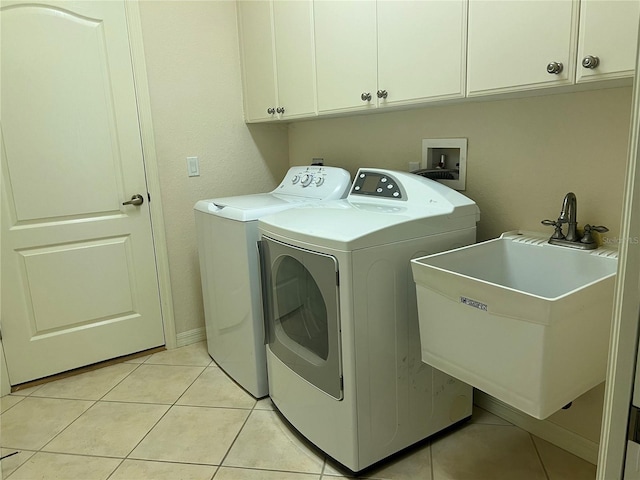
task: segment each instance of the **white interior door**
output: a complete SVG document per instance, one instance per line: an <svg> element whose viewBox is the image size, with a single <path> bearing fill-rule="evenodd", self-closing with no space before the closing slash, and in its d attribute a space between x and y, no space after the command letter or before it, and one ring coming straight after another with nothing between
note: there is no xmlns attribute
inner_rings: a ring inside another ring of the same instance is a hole
<svg viewBox="0 0 640 480"><path fill-rule="evenodd" d="M33 3L4 1L0 15L1 25L2 190L1 255L2 335L11 385L164 344L164 338L149 209L125 12L124 1L54 1ZM145 200L141 206L121 205L137 193Z"/></svg>

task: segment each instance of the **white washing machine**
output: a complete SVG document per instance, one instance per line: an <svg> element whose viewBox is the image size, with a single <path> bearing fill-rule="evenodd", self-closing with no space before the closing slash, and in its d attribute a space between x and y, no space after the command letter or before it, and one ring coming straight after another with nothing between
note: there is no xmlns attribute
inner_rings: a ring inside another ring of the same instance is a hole
<svg viewBox="0 0 640 480"><path fill-rule="evenodd" d="M258 235L257 220L260 216L280 211L303 204L342 198L347 195L351 178L347 171L336 167L316 166L300 166L290 168L279 186L271 192L267 193L202 200L195 204L195 214L204 305L207 342L209 354L222 369L241 386L257 398L266 396L268 392L257 248Z"/></svg>
<svg viewBox="0 0 640 480"><path fill-rule="evenodd" d="M473 201L442 184L408 173L367 168L359 169L347 199L306 206L259 218L261 267L267 338L267 358L270 395L277 408L298 431L323 451L353 471L358 471L471 415L472 387L421 362L421 354L415 289L410 268L410 258L470 244L475 241L479 210Z"/></svg>

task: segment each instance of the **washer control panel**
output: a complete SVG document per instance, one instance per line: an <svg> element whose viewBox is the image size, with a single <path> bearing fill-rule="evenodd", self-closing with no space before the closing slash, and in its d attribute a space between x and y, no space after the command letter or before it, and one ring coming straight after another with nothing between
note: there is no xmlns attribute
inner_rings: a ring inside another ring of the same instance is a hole
<svg viewBox="0 0 640 480"><path fill-rule="evenodd" d="M403 199L402 192L398 183L392 176L382 173L361 170L357 175L354 181L352 189L350 193L354 194L381 197L392 199Z"/></svg>
<svg viewBox="0 0 640 480"><path fill-rule="evenodd" d="M317 166L296 166L291 167L280 184L273 193L285 194L326 199L335 199L344 198L349 189L350 177L349 173L345 170L337 167Z"/></svg>

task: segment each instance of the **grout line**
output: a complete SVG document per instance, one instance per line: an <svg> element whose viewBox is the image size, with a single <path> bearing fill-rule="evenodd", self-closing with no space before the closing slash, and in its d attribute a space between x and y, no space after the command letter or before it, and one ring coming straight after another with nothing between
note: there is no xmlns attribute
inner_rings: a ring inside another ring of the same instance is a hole
<svg viewBox="0 0 640 480"><path fill-rule="evenodd" d="M129 457L135 450L149 435L167 415L172 409L187 390L191 387L202 374L206 370L205 366L202 371L196 377L184 390L172 404L169 404L169 406L165 412L143 436L129 452L126 456L127 459L131 458Z"/></svg>
<svg viewBox="0 0 640 480"><path fill-rule="evenodd" d="M172 405L172 407L177 405L180 400L192 386L196 383L198 379L203 376L203 374L207 371L208 367L204 366L201 371L196 377L185 389L178 397Z"/></svg>
<svg viewBox="0 0 640 480"><path fill-rule="evenodd" d="M43 451L44 448L52 442L64 432L72 425L77 422L80 417L81 417L93 408L99 402L94 400L90 400L86 402L93 402L88 408L81 413L74 419L65 427L37 450L36 453L42 452L43 453L52 453L50 452ZM53 399L48 397L37 397L39 398L48 399ZM61 399L63 400L76 401L80 401L78 400Z"/></svg>
<svg viewBox="0 0 640 480"><path fill-rule="evenodd" d="M249 470L255 472L285 473L308 476L313 475L318 475L318 480L322 474L315 472L305 472L298 470L288 470L278 469L262 468L247 466L220 465L219 468L223 468L239 470ZM383 480L373 477L361 477L364 479L379 480ZM335 478L359 478L357 477L353 477L332 477Z"/></svg>
<svg viewBox="0 0 640 480"><path fill-rule="evenodd" d="M221 466L219 465L217 466L215 466L215 468L214 472L212 476L209 480L214 480L217 474L220 470Z"/></svg>
<svg viewBox="0 0 640 480"><path fill-rule="evenodd" d="M434 471L433 450L433 441L429 439L429 450L430 470L430 480L435 480L434 477Z"/></svg>
<svg viewBox="0 0 640 480"><path fill-rule="evenodd" d="M139 369L142 364L142 363L138 364L137 364L135 368L134 368L126 375L111 388L103 395L98 399L98 401L102 401L106 396L118 386L134 372Z"/></svg>
<svg viewBox="0 0 640 480"><path fill-rule="evenodd" d="M126 459L124 458L122 458L120 462L107 477L105 480L107 480L112 477L115 472L121 467Z"/></svg>
<svg viewBox="0 0 640 480"><path fill-rule="evenodd" d="M547 480L550 480L550 477L548 473L545 465L536 443L533 438L533 436L531 433L527 432L533 445L535 451L541 465L544 473Z"/></svg>
<svg viewBox="0 0 640 480"><path fill-rule="evenodd" d="M3 411L0 415L0 417L20 403L26 398L28 398L29 397L9 394L9 395L1 398L6 398L10 396L14 397L15 398L19 398L19 400L14 403Z"/></svg>
<svg viewBox="0 0 640 480"><path fill-rule="evenodd" d="M220 467L222 467L226 459L241 433L245 427L249 419L255 410L255 406L258 404L256 400L253 407L249 412L242 425L235 436L233 440L230 444L226 452L220 462Z"/></svg>

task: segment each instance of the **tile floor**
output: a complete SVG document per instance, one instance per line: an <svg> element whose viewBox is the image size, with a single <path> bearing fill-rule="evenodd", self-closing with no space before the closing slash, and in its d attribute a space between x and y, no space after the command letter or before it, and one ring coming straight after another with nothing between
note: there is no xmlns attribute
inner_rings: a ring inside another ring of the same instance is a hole
<svg viewBox="0 0 640 480"><path fill-rule="evenodd" d="M3 479L120 480L314 480L348 477L342 469L289 429L274 410L269 399L256 401L229 379L210 359L204 342L137 359L17 392L1 398L0 441L2 455L19 452L1 461ZM476 409L472 420L445 433L437 435L368 471L362 478L400 480L515 480L578 480L596 478L594 466L532 435L481 409Z"/></svg>

